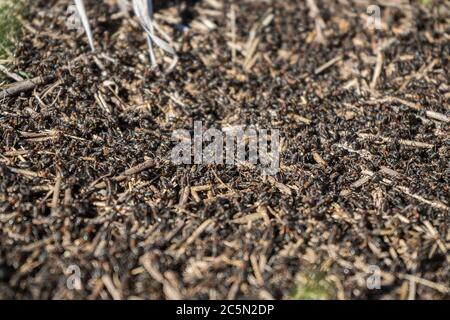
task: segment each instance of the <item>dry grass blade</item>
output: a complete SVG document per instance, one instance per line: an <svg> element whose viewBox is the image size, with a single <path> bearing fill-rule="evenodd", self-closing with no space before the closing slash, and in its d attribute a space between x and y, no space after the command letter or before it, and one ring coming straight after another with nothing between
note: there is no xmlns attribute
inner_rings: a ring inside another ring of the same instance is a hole
<svg viewBox="0 0 450 320"><path fill-rule="evenodd" d="M168 41L164 41L159 37L155 35L155 29L159 31L167 40L168 36L163 33L158 27L156 23L152 18L153 14L153 7L152 0L133 0L133 9L140 22L146 33L149 50L150 60L153 67L157 65L155 54L153 48L153 44L154 44L165 52L170 54L174 57L171 65L168 70L171 70L175 65L177 61L177 56L174 50Z"/></svg>
<svg viewBox="0 0 450 320"><path fill-rule="evenodd" d="M42 76L36 77L32 79L20 81L13 84L9 86L5 89L1 91L0 92L0 99L3 99L20 94L20 93L32 90L37 86L45 84L51 81L55 78L55 75L50 75L46 76Z"/></svg>
<svg viewBox="0 0 450 320"><path fill-rule="evenodd" d="M92 51L95 52L95 47L94 45L92 32L90 27L85 8L83 1L84 0L75 0L75 4L82 23L86 33Z"/></svg>

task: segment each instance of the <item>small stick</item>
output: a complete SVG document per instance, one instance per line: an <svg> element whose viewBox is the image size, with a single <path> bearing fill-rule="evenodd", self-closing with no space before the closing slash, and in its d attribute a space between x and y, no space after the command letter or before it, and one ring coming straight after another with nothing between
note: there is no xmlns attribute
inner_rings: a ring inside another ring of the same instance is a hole
<svg viewBox="0 0 450 320"><path fill-rule="evenodd" d="M313 121L309 119L302 116L296 114L292 114L293 119L296 121L304 123L308 125L310 125L312 122Z"/></svg>
<svg viewBox="0 0 450 320"><path fill-rule="evenodd" d="M7 76L12 79L16 81L23 81L24 79L20 76L14 73L9 71L4 65L0 64L0 72L4 73Z"/></svg>
<svg viewBox="0 0 450 320"><path fill-rule="evenodd" d="M450 118L447 116L441 113L433 111L427 110L426 112L426 116L432 119L440 121L447 123L449 123L450 122Z"/></svg>
<svg viewBox="0 0 450 320"><path fill-rule="evenodd" d="M136 174L149 168L155 165L153 160L148 160L144 162L131 168L124 171L120 176L128 176Z"/></svg>
<svg viewBox="0 0 450 320"><path fill-rule="evenodd" d="M254 275L256 279L258 285L263 286L264 284L264 280L262 275L261 270L259 267L257 258L255 254L251 254L250 256L250 260L252 268L254 272Z"/></svg>
<svg viewBox="0 0 450 320"><path fill-rule="evenodd" d="M45 174L43 173L29 170L16 168L12 167L8 167L8 168L11 172L29 177L33 177L37 178L37 177L41 178L45 178Z"/></svg>
<svg viewBox="0 0 450 320"><path fill-rule="evenodd" d="M408 85L411 81L415 79L418 80L424 77L428 72L432 70L435 65L439 62L438 59L434 59L429 65L426 65L420 68L420 70L416 73L408 77L407 78L407 79L398 90L399 91L403 91Z"/></svg>
<svg viewBox="0 0 450 320"><path fill-rule="evenodd" d="M314 72L315 75L317 75L321 73L332 66L343 58L343 56L341 55L332 59L316 69Z"/></svg>
<svg viewBox="0 0 450 320"><path fill-rule="evenodd" d="M66 205L66 207L70 205L73 199L72 198L72 192L71 188L67 188L64 193L64 198L63 203L65 207Z"/></svg>
<svg viewBox="0 0 450 320"><path fill-rule="evenodd" d="M184 187L181 193L179 204L180 207L183 207L188 201L189 196L190 192L190 188L191 187L187 186L185 187Z"/></svg>
<svg viewBox="0 0 450 320"><path fill-rule="evenodd" d="M6 89L0 92L0 99L5 99L5 98L17 95L23 92L29 91L34 89L35 87L46 84L56 78L54 74L51 75L43 76L39 76L32 79L22 81L15 83L11 85Z"/></svg>
<svg viewBox="0 0 450 320"><path fill-rule="evenodd" d="M450 212L450 208L446 205L442 203L437 200L429 200L417 194L412 193L409 188L408 188L404 186L395 186L395 182L389 179L384 178L383 177L382 182L388 185L394 185L394 189L407 195L419 201L438 209ZM363 170L362 174L368 175L368 176L372 177L376 174L375 173L369 170Z"/></svg>
<svg viewBox="0 0 450 320"><path fill-rule="evenodd" d="M232 50L232 62L235 62L236 60L236 46L235 48L236 42L236 9L235 5L231 5L230 13L231 27L232 41L233 45Z"/></svg>
<svg viewBox="0 0 450 320"><path fill-rule="evenodd" d="M286 195L292 196L292 192L290 188L284 184L277 181L272 176L268 176L268 182L269 182L274 186L281 192Z"/></svg>
<svg viewBox="0 0 450 320"><path fill-rule="evenodd" d="M372 140L376 140L379 139L383 142L388 143L392 143L396 142L403 145L412 147L421 148L425 148L429 149L434 148L434 145L422 142L410 140L400 139L397 140L389 137L385 137L383 136L370 134L362 133L357 133L358 137L362 139Z"/></svg>
<svg viewBox="0 0 450 320"><path fill-rule="evenodd" d="M261 212L257 212L255 213L249 214L242 217L231 220L230 222L238 224L247 224L250 222L256 221L263 218Z"/></svg>
<svg viewBox="0 0 450 320"><path fill-rule="evenodd" d="M366 183L371 179L371 177L367 175L364 176L353 183L351 184L351 188L356 189L360 187Z"/></svg>
<svg viewBox="0 0 450 320"><path fill-rule="evenodd" d="M117 182L120 182L124 180L128 177L135 174L139 173L150 168L154 166L155 162L152 160L148 160L144 162L131 168L124 171L124 172L117 176L111 179ZM106 187L106 182L97 183L94 187L98 189L101 189Z"/></svg>
<svg viewBox="0 0 450 320"><path fill-rule="evenodd" d="M327 163L317 152L313 152L312 157L313 155L313 157L316 162L324 167L327 167Z"/></svg>
<svg viewBox="0 0 450 320"><path fill-rule="evenodd" d="M72 60L69 64L56 69L56 71L48 75L38 76L34 78L21 81L15 83L8 86L7 88L0 92L0 100L13 96L17 95L23 92L31 91L38 86L44 85L52 81L61 75L63 71L70 70L70 68L74 66L75 62L79 61L87 56L86 54L83 54ZM42 98L52 91L57 85L56 84L50 88L45 92Z"/></svg>
<svg viewBox="0 0 450 320"><path fill-rule="evenodd" d="M186 243L186 245L190 245L191 244L206 230L208 226L214 222L212 219L208 219L202 223L193 233L187 240Z"/></svg>
<svg viewBox="0 0 450 320"><path fill-rule="evenodd" d="M149 274L152 278L158 282L163 285L163 290L167 298L171 300L179 300L184 299L182 295L176 287L168 281L171 274L166 272L166 277L154 266L152 262L152 258L148 255L147 255L141 258L141 262L144 268Z"/></svg>
<svg viewBox="0 0 450 320"><path fill-rule="evenodd" d="M401 278L412 281L412 282L417 283L422 285L436 290L444 294L448 294L450 291L449 287L445 285L438 283L433 282L423 278L408 274L404 274L399 276L401 277Z"/></svg>
<svg viewBox="0 0 450 320"><path fill-rule="evenodd" d="M118 289L115 286L110 276L106 274L104 275L103 275L101 279L102 279L104 285L114 300L122 300L122 296Z"/></svg>
<svg viewBox="0 0 450 320"><path fill-rule="evenodd" d="M52 208L51 210L53 215L57 213L57 209L61 187L61 173L58 171L57 173L55 185L53 189Z"/></svg>
<svg viewBox="0 0 450 320"><path fill-rule="evenodd" d="M423 110L424 108L419 104L418 104L395 97L386 97L386 98L365 102L370 105L380 103L392 103L394 102L402 104L414 110L419 111ZM434 111L429 110L425 110L426 117L436 120L448 123L450 122L450 118L447 116L441 113Z"/></svg>
<svg viewBox="0 0 450 320"><path fill-rule="evenodd" d="M383 55L381 52L378 52L377 54L375 70L374 71L373 76L370 86L371 91L376 89L376 87L378 79L381 74L384 60Z"/></svg>

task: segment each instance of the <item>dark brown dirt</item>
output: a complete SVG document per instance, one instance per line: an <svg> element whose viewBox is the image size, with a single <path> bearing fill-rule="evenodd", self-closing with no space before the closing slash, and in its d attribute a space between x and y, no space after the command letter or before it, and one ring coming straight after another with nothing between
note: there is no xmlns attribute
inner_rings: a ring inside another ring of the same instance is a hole
<svg viewBox="0 0 450 320"><path fill-rule="evenodd" d="M148 68L145 39L136 21L120 17L115 1L86 1L100 54L90 55L85 34L67 30L64 17L69 1L34 1L16 52L15 71L24 71L32 77L57 74L54 81L0 102L0 298L88 298L93 299L126 298L289 298L305 272L324 273L332 298L449 299L450 278L450 170L449 9L442 0L423 5L419 0L397 6L398 1L381 2L383 30L368 30L364 16L369 3L352 1L199 1L159 9L157 18L176 43L180 61L171 74ZM280 128L282 140L281 172L273 178L264 177L256 168L205 165L175 166L169 162L173 129L191 129L194 120L201 120L206 127L219 127L229 124L254 124L264 128ZM372 265L382 270L382 289L370 290L366 285ZM70 265L81 269L82 290L67 289ZM118 181L114 178L126 170L152 159L155 165ZM254 25L256 49L252 55L246 45ZM236 11L236 35L232 36L230 12L234 3ZM185 23L191 28L183 33L176 23ZM319 16L314 19L313 2L319 7Z"/></svg>

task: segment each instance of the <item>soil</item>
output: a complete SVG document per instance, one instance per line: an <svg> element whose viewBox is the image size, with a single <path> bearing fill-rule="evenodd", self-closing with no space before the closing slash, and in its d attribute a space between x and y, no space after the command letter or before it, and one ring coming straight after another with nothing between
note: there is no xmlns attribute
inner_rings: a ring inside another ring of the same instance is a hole
<svg viewBox="0 0 450 320"><path fill-rule="evenodd" d="M14 71L31 77L45 77L45 81L12 95L3 95L0 105L0 298L51 299L166 299L291 298L306 274L320 274L329 286L329 299L448 299L450 279L450 155L449 6L445 1L380 1L381 30L367 28L367 7L378 1L223 1L207 0L178 3L166 2L158 7L156 19L174 42L180 60L172 72L163 72L170 62L159 54L160 68L150 68L145 38L137 21L120 13L115 1L85 1L99 53L91 54L84 32L67 29L67 8L71 1L35 1L24 19L24 30L16 49ZM220 128L229 125L255 125L261 128L279 128L281 136L280 172L274 176L266 176L256 167L237 165L174 165L168 156L173 147L172 132L178 129L193 129L193 121L202 121L205 127ZM381 289L374 289L367 283L380 270ZM75 280L79 270L81 283Z"/></svg>

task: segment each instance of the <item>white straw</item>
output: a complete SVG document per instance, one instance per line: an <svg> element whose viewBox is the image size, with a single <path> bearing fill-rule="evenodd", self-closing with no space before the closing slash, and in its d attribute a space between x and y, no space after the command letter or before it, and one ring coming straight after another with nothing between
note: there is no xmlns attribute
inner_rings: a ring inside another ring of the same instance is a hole
<svg viewBox="0 0 450 320"><path fill-rule="evenodd" d="M145 31L147 39L149 50L150 61L153 67L157 65L154 49L154 46L158 47L165 52L173 56L172 62L168 69L168 71L174 68L178 60L178 58L175 51L171 45L169 36L161 30L153 19L153 4L152 0L132 0L133 5L133 9L141 25ZM83 26L87 35L90 46L93 52L95 52L95 50L92 33L87 16L83 0L75 0L75 4ZM125 5L124 0L118 0L122 10L124 9ZM155 35L155 31L159 32L166 41Z"/></svg>
<svg viewBox="0 0 450 320"><path fill-rule="evenodd" d="M75 4L82 23L88 38L89 43L92 51L95 52L95 50L92 33L91 30L84 5L83 0L75 0Z"/></svg>
<svg viewBox="0 0 450 320"><path fill-rule="evenodd" d="M133 0L133 7L134 11L146 33L149 50L150 59L152 66L156 66L157 64L153 48L153 44L155 45L167 53L171 54L173 57L173 61L169 69L172 69L176 63L178 58L175 51L169 43L163 40L159 37L155 35L155 29L158 29L155 21L153 21L153 7L152 0Z"/></svg>

